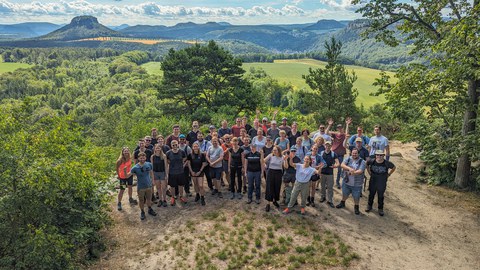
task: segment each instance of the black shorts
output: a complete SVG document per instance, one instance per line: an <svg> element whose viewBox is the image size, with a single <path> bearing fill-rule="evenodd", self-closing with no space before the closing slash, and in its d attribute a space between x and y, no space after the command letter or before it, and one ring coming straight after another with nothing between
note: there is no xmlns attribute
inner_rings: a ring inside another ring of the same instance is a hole
<svg viewBox="0 0 480 270"><path fill-rule="evenodd" d="M283 182L286 183L294 183L296 180L296 175L292 173L285 172L283 176L282 177Z"/></svg>
<svg viewBox="0 0 480 270"><path fill-rule="evenodd" d="M185 176L182 172L182 174L169 174L168 181L168 185L174 188L178 186L184 186L185 184Z"/></svg>
<svg viewBox="0 0 480 270"><path fill-rule="evenodd" d="M312 176L310 180L314 182L318 181L320 178L321 177L317 174L316 174L312 175Z"/></svg>
<svg viewBox="0 0 480 270"><path fill-rule="evenodd" d="M130 178L124 179L119 179L120 181L120 188L121 190L125 190L126 188L126 186L132 186L133 184L133 176L128 177Z"/></svg>
<svg viewBox="0 0 480 270"><path fill-rule="evenodd" d="M223 167L216 168L210 167L210 174L212 179L221 180L221 176L223 171Z"/></svg>

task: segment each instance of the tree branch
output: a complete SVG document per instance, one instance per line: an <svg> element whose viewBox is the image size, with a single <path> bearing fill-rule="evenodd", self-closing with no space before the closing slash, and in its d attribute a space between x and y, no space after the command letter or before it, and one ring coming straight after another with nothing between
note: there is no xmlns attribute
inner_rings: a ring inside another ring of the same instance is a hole
<svg viewBox="0 0 480 270"><path fill-rule="evenodd" d="M456 5L455 4L452 0L449 0L450 5L452 9L458 20L461 20L462 18L458 10Z"/></svg>

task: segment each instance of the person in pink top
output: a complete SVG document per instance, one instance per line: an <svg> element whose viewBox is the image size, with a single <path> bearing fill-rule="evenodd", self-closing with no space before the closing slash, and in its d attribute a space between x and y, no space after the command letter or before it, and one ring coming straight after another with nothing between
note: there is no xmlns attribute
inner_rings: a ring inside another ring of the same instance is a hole
<svg viewBox="0 0 480 270"><path fill-rule="evenodd" d="M344 144L345 139L348 135L346 134L342 124L338 124L337 126L337 130L336 132L332 131L329 131L329 129L333 124L334 122L332 118L328 119L328 126L326 132L328 134L331 136L333 141L332 146L332 151L336 154L337 154L340 165L343 162L344 156L346 153L346 147L345 149L343 142ZM339 190L340 188L340 179L342 174L342 170L340 166L337 169L336 186ZM352 123L352 119L349 117L347 117L345 122L346 124L346 130L348 130L348 126Z"/></svg>

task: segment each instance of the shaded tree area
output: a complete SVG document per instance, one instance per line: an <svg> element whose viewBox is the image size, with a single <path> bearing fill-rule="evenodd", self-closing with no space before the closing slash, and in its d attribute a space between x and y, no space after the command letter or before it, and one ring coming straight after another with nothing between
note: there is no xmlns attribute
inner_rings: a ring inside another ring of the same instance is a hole
<svg viewBox="0 0 480 270"><path fill-rule="evenodd" d="M423 149L421 157L425 160L427 167L425 174L426 180L432 183L452 183L461 188L473 187L480 182L479 168L472 168L472 162L479 160L478 141L480 137L478 130L478 113L480 81L480 44L480 0L470 1L461 0L453 1L419 1L415 5L397 1L366 1L354 0L355 4L365 2L358 12L372 21L366 35L373 35L380 41L392 46L407 41L411 42L415 52L425 57L428 61L422 64L412 64L401 68L396 75L395 81L384 74L376 83L380 88L379 94L385 94L388 108L402 123L401 135L406 139L418 141ZM395 35L398 31L403 35Z"/></svg>

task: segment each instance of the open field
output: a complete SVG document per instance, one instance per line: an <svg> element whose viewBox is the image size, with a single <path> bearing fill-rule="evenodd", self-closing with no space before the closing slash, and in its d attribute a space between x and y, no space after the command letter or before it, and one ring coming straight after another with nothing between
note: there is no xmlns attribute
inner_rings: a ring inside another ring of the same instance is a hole
<svg viewBox="0 0 480 270"><path fill-rule="evenodd" d="M0 60L0 74L7 72L10 72L20 68L27 68L31 66L31 65L23 63L9 63L1 62Z"/></svg>
<svg viewBox="0 0 480 270"><path fill-rule="evenodd" d="M310 67L314 69L325 67L326 62L310 59L294 60L277 60L273 63L244 63L243 66L247 72L252 68L261 68L268 74L280 82L289 83L293 85L294 89L298 90L303 88L310 89L309 87L302 78L302 75L307 74ZM354 85L358 89L359 95L357 98L357 105L363 104L366 107L370 107L374 104L386 101L381 95L380 97L370 96L370 93L376 92L376 88L372 85L375 79L379 77L380 70L372 69L359 66L355 66L347 65L347 69L355 72L358 78ZM162 72L160 69L160 64L157 62L151 62L141 65L146 69L148 73L162 76ZM388 73L392 76L393 76L393 73Z"/></svg>

